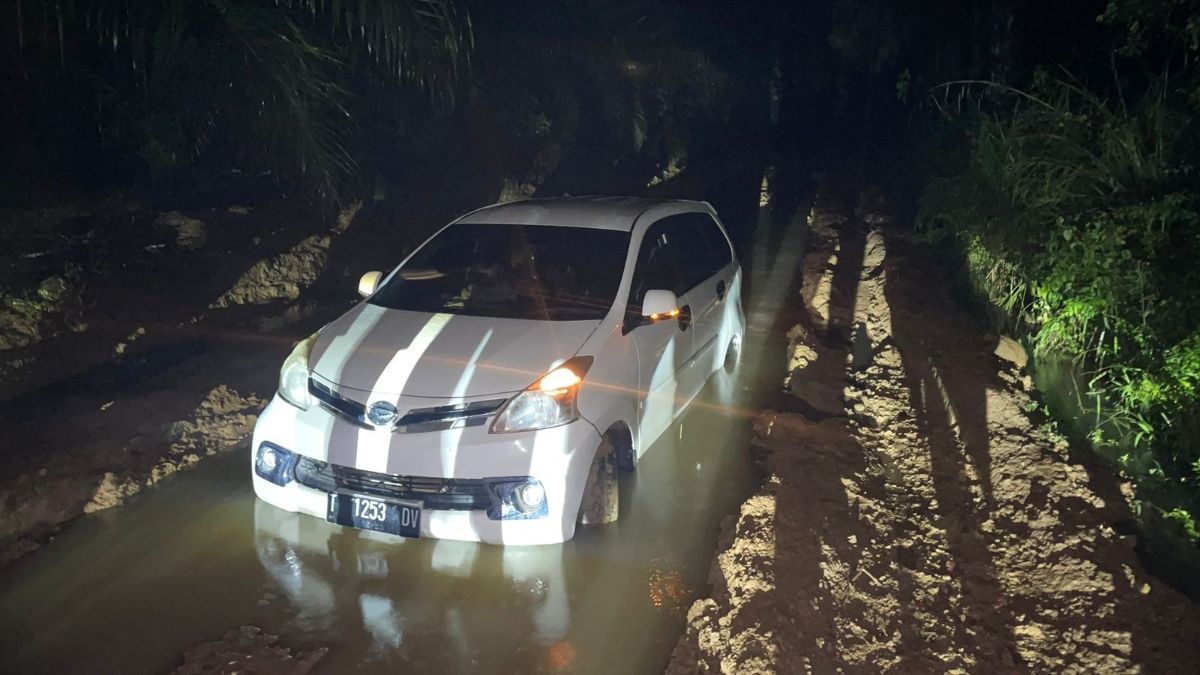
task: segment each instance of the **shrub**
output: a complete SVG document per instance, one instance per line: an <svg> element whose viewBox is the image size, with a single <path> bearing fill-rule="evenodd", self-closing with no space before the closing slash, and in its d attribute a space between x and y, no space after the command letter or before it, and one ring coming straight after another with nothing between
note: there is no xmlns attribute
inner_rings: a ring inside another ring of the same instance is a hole
<svg viewBox="0 0 1200 675"><path fill-rule="evenodd" d="M971 138L969 163L959 174L935 180L923 195L919 223L929 232L953 237L963 248L974 287L1029 337L1036 355L1067 355L1074 359L1090 385L1089 398L1098 419L1089 439L1097 450L1116 461L1137 484L1140 499L1170 514L1188 533L1196 533L1194 519L1200 515L1200 452L1195 444L1200 386L1200 191L1192 161L1198 140L1187 95L1178 94L1178 82L1164 78L1151 85L1135 104L1103 99L1074 82L1041 77L1028 92L1008 92L1008 108L982 115Z"/></svg>

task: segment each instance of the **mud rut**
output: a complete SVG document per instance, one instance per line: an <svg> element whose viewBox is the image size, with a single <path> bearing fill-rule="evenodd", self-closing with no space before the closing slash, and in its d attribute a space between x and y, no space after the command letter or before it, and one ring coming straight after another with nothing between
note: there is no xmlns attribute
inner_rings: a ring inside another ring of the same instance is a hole
<svg viewBox="0 0 1200 675"><path fill-rule="evenodd" d="M811 233L803 267L803 312L790 332L788 394L754 425L768 477L724 535L711 572L713 596L694 603L667 672L863 672L959 672L1154 673L1197 672L1199 616L1190 601L1146 574L1135 555L1133 537L1117 533L1112 524L1128 519L1127 498L1108 468L1086 468L1071 460L1065 440L1033 418L1028 380L992 354L993 342L950 301L927 253L899 229L867 226L837 204L818 204L810 217Z"/></svg>

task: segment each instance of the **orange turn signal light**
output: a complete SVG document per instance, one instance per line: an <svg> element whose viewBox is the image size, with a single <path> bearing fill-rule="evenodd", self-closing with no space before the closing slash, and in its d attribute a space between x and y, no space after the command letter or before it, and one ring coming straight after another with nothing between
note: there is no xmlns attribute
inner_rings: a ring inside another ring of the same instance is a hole
<svg viewBox="0 0 1200 675"><path fill-rule="evenodd" d="M680 314L680 310L676 308L667 312L661 313L655 313L648 316L650 321L658 321L666 319L672 319L677 318Z"/></svg>
<svg viewBox="0 0 1200 675"><path fill-rule="evenodd" d="M576 386L582 382L582 378L568 367L559 367L548 373L539 380L536 387L543 392L551 393L560 392Z"/></svg>

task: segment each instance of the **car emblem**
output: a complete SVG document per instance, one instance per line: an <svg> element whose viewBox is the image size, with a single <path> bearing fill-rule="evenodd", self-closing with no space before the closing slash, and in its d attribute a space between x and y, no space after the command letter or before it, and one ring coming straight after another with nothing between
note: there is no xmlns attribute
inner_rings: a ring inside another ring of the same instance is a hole
<svg viewBox="0 0 1200 675"><path fill-rule="evenodd" d="M369 422L376 426L386 426L390 425L396 420L398 413L397 408L392 404L386 401L377 401L369 405L366 413L366 417Z"/></svg>

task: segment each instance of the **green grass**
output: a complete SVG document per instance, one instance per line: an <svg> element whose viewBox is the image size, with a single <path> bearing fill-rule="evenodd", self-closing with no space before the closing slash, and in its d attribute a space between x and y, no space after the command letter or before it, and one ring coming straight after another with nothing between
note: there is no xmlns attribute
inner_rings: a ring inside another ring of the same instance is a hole
<svg viewBox="0 0 1200 675"><path fill-rule="evenodd" d="M1008 109L981 115L970 139L969 163L957 173L934 180L923 196L919 222L930 235L955 238L964 254L973 290L999 311L1008 328L1027 335L1036 356L1065 355L1073 359L1089 386L1086 400L1097 420L1087 439L1095 450L1114 460L1136 484L1143 506L1158 509L1193 540L1200 511L1200 451L1197 412L1200 407L1200 191L1193 164L1199 141L1187 96L1177 95L1177 81L1157 81L1134 103L1106 100L1073 82L1041 79L1030 92L1008 93Z"/></svg>

